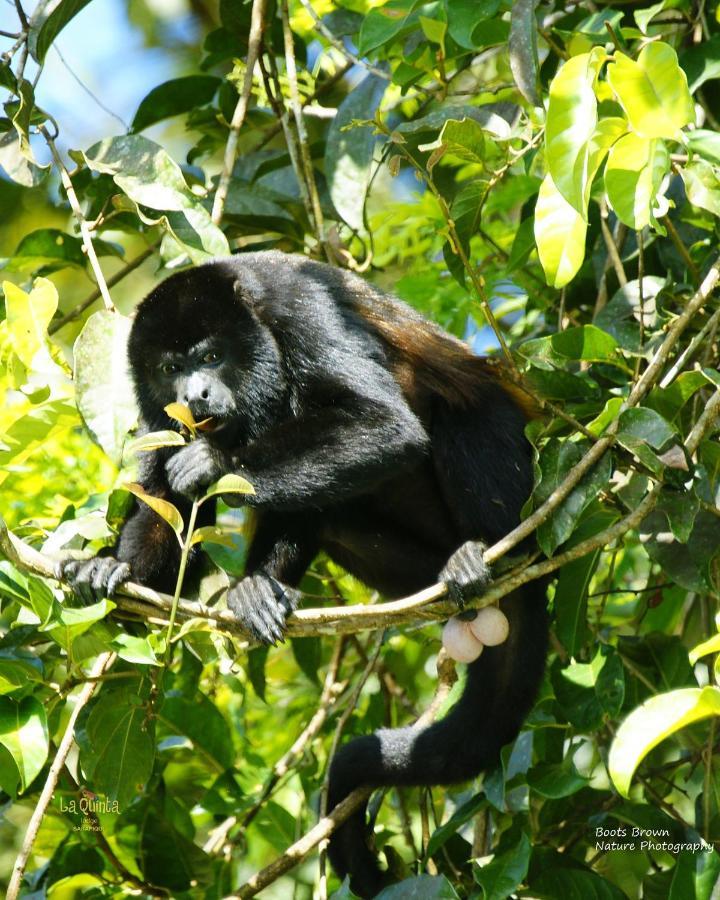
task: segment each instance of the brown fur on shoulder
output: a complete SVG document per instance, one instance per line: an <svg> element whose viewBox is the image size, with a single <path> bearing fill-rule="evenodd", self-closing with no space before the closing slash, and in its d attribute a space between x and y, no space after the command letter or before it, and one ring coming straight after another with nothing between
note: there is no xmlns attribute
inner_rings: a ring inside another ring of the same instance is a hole
<svg viewBox="0 0 720 900"><path fill-rule="evenodd" d="M372 305L362 305L357 311L370 323L393 357L393 369L395 376L409 400L417 402L428 394L442 397L449 405L464 407L476 402L484 386L490 383L499 384L528 419L538 418L539 409L530 396L512 382L506 365L501 359L478 356L464 343L408 309L406 314L404 309L386 298L386 302L374 300Z"/></svg>

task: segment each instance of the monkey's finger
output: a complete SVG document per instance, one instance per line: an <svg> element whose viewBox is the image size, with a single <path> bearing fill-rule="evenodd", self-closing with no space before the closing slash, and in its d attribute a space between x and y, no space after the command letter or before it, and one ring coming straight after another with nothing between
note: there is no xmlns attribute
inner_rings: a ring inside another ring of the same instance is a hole
<svg viewBox="0 0 720 900"><path fill-rule="evenodd" d="M131 578L131 570L129 564L125 563L118 563L107 580L107 596L112 597L120 586Z"/></svg>

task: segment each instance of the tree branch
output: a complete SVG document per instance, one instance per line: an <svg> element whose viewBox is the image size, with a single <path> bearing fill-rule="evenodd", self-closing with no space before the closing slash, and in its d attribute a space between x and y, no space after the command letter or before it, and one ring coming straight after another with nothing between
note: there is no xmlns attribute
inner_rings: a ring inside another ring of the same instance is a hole
<svg viewBox="0 0 720 900"><path fill-rule="evenodd" d="M239 134L246 117L255 69L259 55L264 27L266 0L253 0L244 83L232 117L225 152L223 165L214 198L212 212L212 222L218 226L222 220L230 182L237 155Z"/></svg>

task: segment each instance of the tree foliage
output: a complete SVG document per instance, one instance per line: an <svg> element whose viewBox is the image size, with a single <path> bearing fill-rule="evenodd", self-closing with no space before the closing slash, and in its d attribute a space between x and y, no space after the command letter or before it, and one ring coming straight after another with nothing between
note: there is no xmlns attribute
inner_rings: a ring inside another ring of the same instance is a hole
<svg viewBox="0 0 720 900"><path fill-rule="evenodd" d="M162 896L206 898L253 894L247 880L312 828L322 807L327 764L335 738L409 721L433 695L440 620L448 612L440 594L400 609L336 612L335 599L368 605L374 598L327 559L318 559L302 585L313 613L294 617L289 644L277 650L249 647L221 611L223 588L241 569L246 536L243 516L224 506L217 528L192 529L177 510L131 483L137 454L193 437L201 425L175 409L184 431L132 439L136 415L124 360L129 311L155 275L232 251L276 247L361 271L473 345L504 355L513 381L542 411L527 428L535 454L535 488L521 530L488 551L499 577L481 604L499 600L518 583L552 573L553 647L542 692L525 728L496 767L472 784L424 793L390 793L376 810L376 842L403 883L384 897L658 897L710 899L720 885L720 782L716 752L720 706L720 485L717 257L720 210L720 15L713 1L575 5L499 0L302 0L291 2L221 0L217 15L204 14L190 69L148 89L125 134L98 135L88 147L67 148L62 123L34 97L57 37L89 0L59 0L4 15L1 41L0 200L5 210L0 369L0 481L2 485L0 587L0 866L11 896ZM139 591L81 608L53 576L53 559L111 544L132 493L173 525L184 552L201 540L212 560L196 602L183 598L181 577L173 599ZM310 897L319 878L316 856L268 877L268 896ZM507 554L531 531L539 552L521 561ZM215 486L216 494L250 489L240 479Z"/></svg>

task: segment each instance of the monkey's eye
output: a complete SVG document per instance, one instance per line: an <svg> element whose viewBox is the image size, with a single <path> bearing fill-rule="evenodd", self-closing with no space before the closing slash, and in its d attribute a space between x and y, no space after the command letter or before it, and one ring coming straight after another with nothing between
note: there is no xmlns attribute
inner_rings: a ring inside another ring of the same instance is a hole
<svg viewBox="0 0 720 900"><path fill-rule="evenodd" d="M179 370L179 365L172 363L163 363L160 368L163 374L168 375L176 374Z"/></svg>
<svg viewBox="0 0 720 900"><path fill-rule="evenodd" d="M208 351L203 358L203 362L210 364L220 361L220 354L215 351Z"/></svg>

